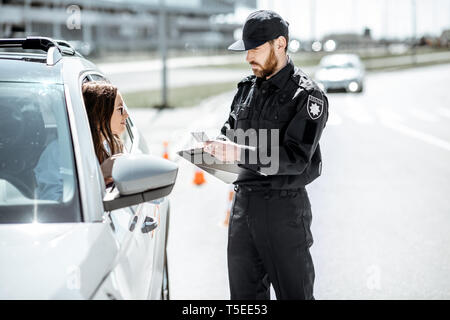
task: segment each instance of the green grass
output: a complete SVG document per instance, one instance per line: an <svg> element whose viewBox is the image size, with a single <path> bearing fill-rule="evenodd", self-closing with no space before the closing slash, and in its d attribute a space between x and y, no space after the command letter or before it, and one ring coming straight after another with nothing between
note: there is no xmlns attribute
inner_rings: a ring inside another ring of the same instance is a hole
<svg viewBox="0 0 450 320"><path fill-rule="evenodd" d="M168 93L169 107L185 107L196 106L203 100L212 96L218 95L222 93L236 89L237 81L231 82L210 84L190 86L170 89ZM124 98L127 105L132 108L151 108L161 106L161 90L149 90L136 92L124 93ZM449 63L445 61L432 62L385 67L368 67L367 71L392 70L397 70L443 63ZM306 59L293 56L294 64L300 67L317 65L319 61L320 57ZM248 69L250 75L251 71L246 63L240 64L232 64L221 66L213 66L216 68L233 68ZM366 60L374 60L378 58L383 58L380 56ZM402 55L407 57L410 53Z"/></svg>
<svg viewBox="0 0 450 320"><path fill-rule="evenodd" d="M449 61L440 61L422 62L414 64L413 63L395 66L386 67L372 68L368 68L365 70L372 71L394 71L406 69L422 67L439 65L442 64L446 64L450 63L450 59Z"/></svg>
<svg viewBox="0 0 450 320"><path fill-rule="evenodd" d="M299 52L301 53L289 54L295 65L301 68L304 67L317 66L323 56L330 54L325 52L311 53ZM360 57L363 62L372 61L377 59L381 59L393 57L412 57L413 54L411 50L400 54L380 53L375 54L361 53ZM240 63L235 63L215 65L208 65L197 67L200 68L215 68L238 69L246 69L251 72L250 68L247 62L243 61ZM444 52L449 50L439 49L428 49L418 48L416 55L424 54L429 53ZM345 52L335 52L338 53L347 53Z"/></svg>
<svg viewBox="0 0 450 320"><path fill-rule="evenodd" d="M243 69L248 70L249 74L251 74L251 69L248 63L244 61L245 62L239 63L222 64L216 65L208 65L196 67L197 68L215 68L234 69ZM311 66L317 65L320 61L320 57L314 58L306 58L308 59L295 57L293 59L294 64L300 67Z"/></svg>
<svg viewBox="0 0 450 320"><path fill-rule="evenodd" d="M190 86L170 89L168 93L169 107L185 107L196 106L203 100L209 97L217 95L235 89L237 86L237 82L228 82L223 83L200 85ZM131 92L123 94L126 104L131 108L143 108L156 107L160 106L162 102L161 91L159 90L149 90L147 91Z"/></svg>

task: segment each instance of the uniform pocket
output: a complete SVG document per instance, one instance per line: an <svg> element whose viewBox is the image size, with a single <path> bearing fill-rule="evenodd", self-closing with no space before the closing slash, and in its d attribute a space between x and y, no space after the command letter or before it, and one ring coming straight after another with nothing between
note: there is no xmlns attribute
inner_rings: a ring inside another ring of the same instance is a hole
<svg viewBox="0 0 450 320"><path fill-rule="evenodd" d="M233 223L233 219L235 215L236 211L237 210L239 210L239 208L237 208L238 202L238 195L235 193L233 197L231 207L229 221L229 231L231 228Z"/></svg>
<svg viewBox="0 0 450 320"><path fill-rule="evenodd" d="M285 94L280 94L274 98L271 104L266 106L266 109L263 115L263 119L278 123L282 123L291 120L295 113L295 108L287 99Z"/></svg>
<svg viewBox="0 0 450 320"><path fill-rule="evenodd" d="M279 97L278 101L278 105L277 112L278 120L283 122L291 120L294 116L296 112L296 107L294 103L291 100L287 99L287 95L283 94Z"/></svg>
<svg viewBox="0 0 450 320"><path fill-rule="evenodd" d="M241 225L243 220L246 223L247 208L249 202L247 197L241 194L237 193L235 193L233 198L232 203L229 222L229 230L231 230L236 223Z"/></svg>
<svg viewBox="0 0 450 320"><path fill-rule="evenodd" d="M300 197L302 203L301 218L306 238L306 242L307 248L311 247L313 243L313 238L311 230L312 218L312 214L311 205L309 199L306 192Z"/></svg>

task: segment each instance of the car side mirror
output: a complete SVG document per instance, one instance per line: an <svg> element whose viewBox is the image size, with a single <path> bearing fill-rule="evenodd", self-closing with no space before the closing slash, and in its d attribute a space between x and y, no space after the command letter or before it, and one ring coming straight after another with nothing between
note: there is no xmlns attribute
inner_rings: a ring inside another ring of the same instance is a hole
<svg viewBox="0 0 450 320"><path fill-rule="evenodd" d="M178 170L178 165L171 161L158 157L142 154L126 154L115 159L112 171L112 177L116 186L115 190L107 194L103 200L104 211L110 211L161 198L170 194L176 181Z"/></svg>

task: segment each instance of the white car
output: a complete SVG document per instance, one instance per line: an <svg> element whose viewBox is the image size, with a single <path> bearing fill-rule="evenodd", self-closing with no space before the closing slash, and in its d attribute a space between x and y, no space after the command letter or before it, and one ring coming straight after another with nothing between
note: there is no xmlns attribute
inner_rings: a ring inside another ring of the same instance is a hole
<svg viewBox="0 0 450 320"><path fill-rule="evenodd" d="M0 47L14 52L0 52L0 299L168 299L169 295L166 249L169 219L169 202L167 197L175 184L178 168L174 162L148 155L145 142L134 125L131 110L127 124L127 129L122 138L128 153L116 160L113 169L114 186L106 188L99 164L95 154L81 89L82 83L94 80L108 80L95 66L75 51L67 42L38 37L19 39L0 39ZM44 53L26 53L27 49L40 50Z"/></svg>
<svg viewBox="0 0 450 320"><path fill-rule="evenodd" d="M323 57L320 62L319 67L314 76L315 81L318 83L319 87L326 92L341 90L348 92L362 92L364 88L365 67L358 56L354 54L332 54Z"/></svg>

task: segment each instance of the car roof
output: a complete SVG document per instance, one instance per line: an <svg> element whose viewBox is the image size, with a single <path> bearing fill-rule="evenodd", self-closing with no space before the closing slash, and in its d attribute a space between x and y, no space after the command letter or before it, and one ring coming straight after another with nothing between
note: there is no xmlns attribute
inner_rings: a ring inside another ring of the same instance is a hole
<svg viewBox="0 0 450 320"><path fill-rule="evenodd" d="M62 83L62 64L60 63L50 66L46 64L46 54L32 54L13 52L0 52L0 81L5 82L35 82L58 83Z"/></svg>
<svg viewBox="0 0 450 320"><path fill-rule="evenodd" d="M337 65L344 64L348 62L350 62L359 63L360 59L357 54L331 54L323 57L320 64L325 65Z"/></svg>
<svg viewBox="0 0 450 320"><path fill-rule="evenodd" d="M0 48L8 50L6 51L0 51L0 81L7 82L55 83L62 84L69 79L77 78L83 71L92 70L99 71L93 63L87 60L72 47L71 44L64 40L58 40L37 36L39 37L13 38L0 39Z"/></svg>

